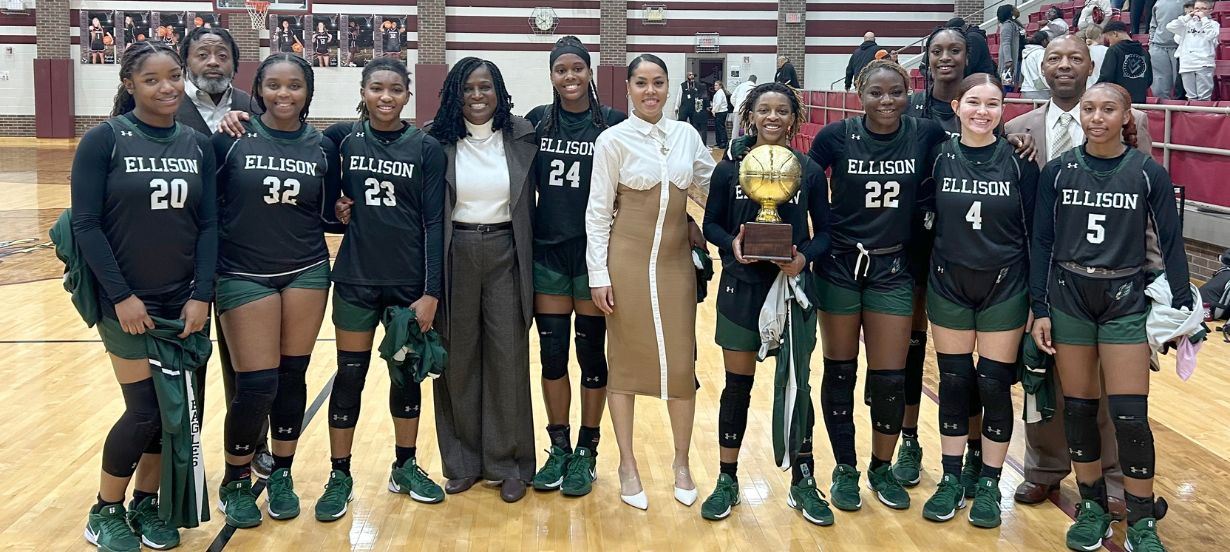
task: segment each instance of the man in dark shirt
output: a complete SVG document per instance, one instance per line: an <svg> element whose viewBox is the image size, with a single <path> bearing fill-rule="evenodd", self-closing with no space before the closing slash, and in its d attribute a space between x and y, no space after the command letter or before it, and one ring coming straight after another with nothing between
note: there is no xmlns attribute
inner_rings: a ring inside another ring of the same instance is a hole
<svg viewBox="0 0 1230 552"><path fill-rule="evenodd" d="M1139 42L1131 38L1126 24L1120 21L1110 21L1104 27L1103 34L1109 46L1100 70L1098 82L1109 82L1121 85L1130 92L1133 103L1145 103L1148 90L1153 81L1152 64L1148 53Z"/></svg>
<svg viewBox="0 0 1230 552"><path fill-rule="evenodd" d="M779 55L777 59L777 71L775 75L775 81L786 85L796 89L801 87L798 78L797 73L795 69L787 56Z"/></svg>
<svg viewBox="0 0 1230 552"><path fill-rule="evenodd" d="M845 90L849 91L853 84L853 80L866 65L875 58L875 53L881 48L876 42L875 34L869 31L865 33L863 43L852 53L846 69L845 84Z"/></svg>

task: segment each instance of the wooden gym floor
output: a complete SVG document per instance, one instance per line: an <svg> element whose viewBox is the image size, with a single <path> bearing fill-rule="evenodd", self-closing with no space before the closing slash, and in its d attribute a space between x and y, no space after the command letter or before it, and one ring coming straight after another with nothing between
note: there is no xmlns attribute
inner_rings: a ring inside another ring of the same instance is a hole
<svg viewBox="0 0 1230 552"><path fill-rule="evenodd" d="M929 354L920 428L925 451L923 482L911 492L914 507L901 513L879 505L866 490L860 513L838 513L834 527L814 527L785 505L790 475L776 470L770 457L771 362L763 365L755 390L740 471L743 502L728 520L712 524L700 518L699 503L688 509L672 500L670 427L663 403L642 397L638 411L637 452L651 507L644 513L619 502L613 429L604 421L595 492L579 500L532 492L511 506L500 501L497 488L481 486L436 505L421 505L385 489L392 454L392 424L386 412L387 375L376 357L366 392L364 414L354 449L355 499L347 516L332 524L318 523L310 514L329 471L327 433L322 413L336 361L328 316L308 374L310 419L298 450L295 473L305 515L290 521L267 520L260 528L232 531L217 514L203 526L182 532L184 550L322 550L702 550L1061 550L1076 494L1071 477L1053 500L1033 507L1014 504L1010 496L1021 479L1023 429L1019 419L1002 481L1004 522L998 530L973 529L962 516L942 526L923 520L920 509L940 476L934 356ZM97 334L80 322L59 282L62 268L48 242L47 228L69 203L68 174L74 149L71 142L0 138L0 274L0 441L0 550L87 550L81 535L86 512L95 499L104 436L123 409L117 387ZM1153 380L1152 421L1157 443L1158 493L1172 504L1160 531L1172 550L1219 550L1230 518L1230 375L1229 346L1216 336L1205 345L1198 373L1187 383L1176 378L1172 359L1162 359L1163 370ZM724 379L720 351L713 343L714 300L699 306L699 391L691 467L704 499L717 477L717 406ZM203 436L211 497L215 496L222 465L222 390L216 359L211 362ZM423 466L442 484L433 416L425 413L418 451ZM816 428L817 471L822 488L827 489L832 461L820 420ZM865 465L869 452L867 411L857 410L860 463ZM545 425L541 399L534 385L536 427ZM1117 523L1114 550L1121 550L1124 528ZM820 356L817 352L812 381L818 389ZM424 413L432 412L430 391L424 390ZM538 431L538 449L548 448L545 432ZM532 374L539 373L535 352Z"/></svg>

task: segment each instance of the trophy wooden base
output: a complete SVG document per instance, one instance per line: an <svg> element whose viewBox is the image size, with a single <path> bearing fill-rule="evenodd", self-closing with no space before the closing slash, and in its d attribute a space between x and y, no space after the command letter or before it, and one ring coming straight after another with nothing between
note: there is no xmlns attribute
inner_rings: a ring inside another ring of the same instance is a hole
<svg viewBox="0 0 1230 552"><path fill-rule="evenodd" d="M744 223L742 251L743 257L750 260L788 261L792 260L792 228L790 224L776 223Z"/></svg>

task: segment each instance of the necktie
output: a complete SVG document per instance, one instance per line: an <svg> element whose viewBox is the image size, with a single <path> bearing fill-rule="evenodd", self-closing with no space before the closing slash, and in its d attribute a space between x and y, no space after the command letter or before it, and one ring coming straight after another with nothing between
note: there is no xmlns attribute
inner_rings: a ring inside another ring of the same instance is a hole
<svg viewBox="0 0 1230 552"><path fill-rule="evenodd" d="M1070 131L1070 127L1073 122L1073 118L1071 114L1064 112L1060 117L1056 124L1057 131L1054 142L1051 146L1050 153L1048 157L1048 161L1055 159L1073 147L1072 139Z"/></svg>

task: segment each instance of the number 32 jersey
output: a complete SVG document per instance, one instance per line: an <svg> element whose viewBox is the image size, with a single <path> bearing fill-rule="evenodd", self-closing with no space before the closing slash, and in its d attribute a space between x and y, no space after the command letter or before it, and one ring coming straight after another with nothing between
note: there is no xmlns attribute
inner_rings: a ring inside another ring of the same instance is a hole
<svg viewBox="0 0 1230 552"><path fill-rule="evenodd" d="M272 276L296 272L329 259L324 239L324 180L329 161L326 151L334 151L333 144L314 128L305 124L297 133L269 129L257 119L245 123L245 134L237 140L219 132L212 139L218 158L218 180L220 205L220 252L218 268L220 273Z"/></svg>
<svg viewBox="0 0 1230 552"><path fill-rule="evenodd" d="M339 139L340 169L340 188L353 202L350 217L333 272L334 282L369 286L402 285L423 286L422 292L440 298L443 239L442 224L444 193L444 174L447 164L443 150L437 141L418 128L408 126L400 133L374 131L366 120L352 123L338 123L326 131L326 136Z"/></svg>

